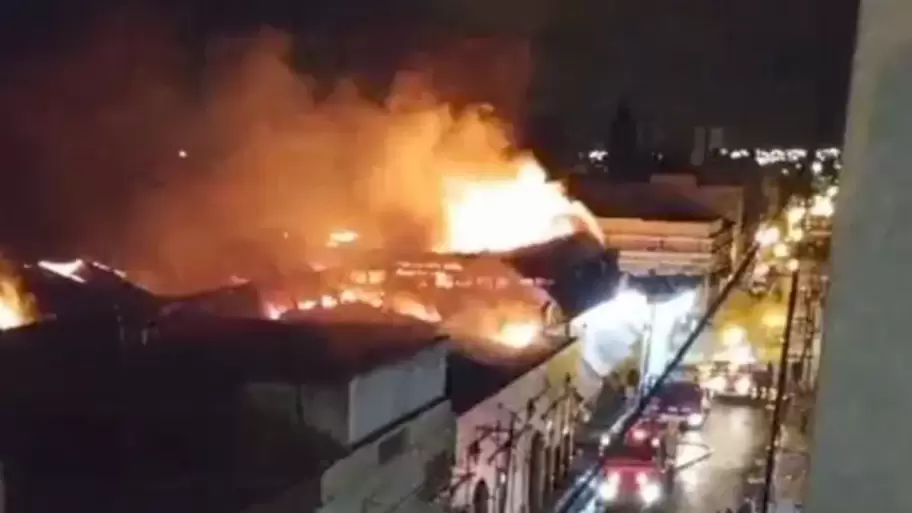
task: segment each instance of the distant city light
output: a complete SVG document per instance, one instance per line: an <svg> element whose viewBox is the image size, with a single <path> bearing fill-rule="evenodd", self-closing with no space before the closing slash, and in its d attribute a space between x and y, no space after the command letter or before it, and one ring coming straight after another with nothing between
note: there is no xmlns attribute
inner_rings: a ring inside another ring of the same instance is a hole
<svg viewBox="0 0 912 513"><path fill-rule="evenodd" d="M591 162L601 162L607 158L608 154L607 150L596 149L592 150L588 153L588 157Z"/></svg>
<svg viewBox="0 0 912 513"><path fill-rule="evenodd" d="M735 160L749 157L752 152L758 165L765 166L780 163L798 164L808 157L808 150L801 148L762 148L748 149L740 148L736 149L726 148L720 150L719 154ZM815 160L820 163L820 171L814 172L822 172L824 162L832 161L834 169L842 169L839 160L841 153L838 148L826 148L814 152ZM783 167L783 174L788 174L787 170Z"/></svg>

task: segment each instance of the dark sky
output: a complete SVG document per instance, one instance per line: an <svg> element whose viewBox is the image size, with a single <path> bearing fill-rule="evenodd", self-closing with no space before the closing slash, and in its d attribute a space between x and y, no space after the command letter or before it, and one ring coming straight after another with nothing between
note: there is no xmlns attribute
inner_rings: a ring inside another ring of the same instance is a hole
<svg viewBox="0 0 912 513"><path fill-rule="evenodd" d="M180 18L188 39L213 30L250 27L267 21L322 40L322 54L315 59L333 68L396 67L401 56L449 38L495 34L529 41L533 46L534 80L525 109L527 117L557 119L572 133L600 133L620 97L627 97L639 119L660 138L674 138L697 122L725 126L734 140L782 142L809 139L820 133L827 139L837 138L854 26L855 0L427 0L320 0L302 1L280 0L196 0L168 6ZM18 2L4 17L4 36L7 53L23 46L40 46L46 49L83 28L91 13L106 9L104 0L81 1L44 0L37 2ZM359 39L362 44L341 44Z"/></svg>

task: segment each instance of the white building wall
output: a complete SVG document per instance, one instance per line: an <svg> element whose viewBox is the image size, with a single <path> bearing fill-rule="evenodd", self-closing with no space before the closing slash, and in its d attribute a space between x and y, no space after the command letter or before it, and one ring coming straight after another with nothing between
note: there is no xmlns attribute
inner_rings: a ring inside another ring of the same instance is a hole
<svg viewBox="0 0 912 513"><path fill-rule="evenodd" d="M559 447L564 436L573 437L575 407L571 401L559 401L566 393L565 370L571 374L573 387L583 395L584 402L590 400L599 393L601 387L575 382L580 379L599 379L594 374L580 375L581 344L575 343L565 349L459 417L457 435L454 481L458 486L454 486L451 505L454 510L472 511L471 506L473 492L480 481L485 481L491 493L490 512L528 513L531 449L533 437L538 435L543 442L545 451L554 451ZM505 430L513 420L517 435L513 450L495 454L506 440L506 436L484 436L499 424ZM499 478L499 471L512 451L511 474ZM473 463L469 453L470 446L477 440L481 451L479 456ZM531 400L535 406L534 414L529 418L528 405ZM541 465L545 464L547 459L545 454L541 454ZM502 497L505 502L504 507L500 509ZM548 411L556 401L559 405Z"/></svg>
<svg viewBox="0 0 912 513"><path fill-rule="evenodd" d="M430 499L421 495L426 478L427 463L442 453L452 454L455 440L456 422L448 401L444 401L435 407L373 442L358 449L345 459L338 462L324 473L322 479L322 498L324 506L319 513L407 513L433 510ZM397 436L400 430L404 431L407 441L403 450L399 455L384 463L379 461L379 447L388 437Z"/></svg>

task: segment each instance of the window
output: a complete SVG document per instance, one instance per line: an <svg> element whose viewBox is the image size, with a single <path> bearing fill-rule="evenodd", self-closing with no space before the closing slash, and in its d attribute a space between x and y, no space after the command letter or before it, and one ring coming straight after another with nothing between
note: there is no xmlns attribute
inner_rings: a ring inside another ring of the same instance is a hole
<svg viewBox="0 0 912 513"><path fill-rule="evenodd" d="M407 431L402 429L389 436L380 442L378 446L378 461L380 465L384 465L405 451L407 443Z"/></svg>

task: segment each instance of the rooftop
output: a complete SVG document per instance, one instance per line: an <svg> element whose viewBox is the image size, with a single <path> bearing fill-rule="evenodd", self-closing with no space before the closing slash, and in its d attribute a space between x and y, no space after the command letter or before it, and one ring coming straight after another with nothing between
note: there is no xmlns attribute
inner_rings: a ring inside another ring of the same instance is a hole
<svg viewBox="0 0 912 513"><path fill-rule="evenodd" d="M28 291L35 298L39 312L46 316L64 317L85 315L90 312L105 310L110 311L116 307L124 311L145 312L156 307L160 300L147 291L132 284L112 271L87 261L81 266L80 273L76 279L66 277L36 265L24 265L17 268L16 273L21 280L23 289Z"/></svg>
<svg viewBox="0 0 912 513"><path fill-rule="evenodd" d="M190 357L201 365L220 367L246 381L258 380L309 383L344 383L354 376L409 357L445 339L434 326L408 317L395 315L364 305L347 305L336 309L295 312L280 321L202 316L188 317L162 323L148 350Z"/></svg>
<svg viewBox="0 0 912 513"><path fill-rule="evenodd" d="M17 471L5 484L29 512L155 513L159 512L220 513L242 510L250 504L266 501L297 483L310 482L306 496L312 501L319 501L319 481L308 481L348 451L338 443L310 428L294 415L278 415L246 384L259 381L312 382L340 382L376 366L403 358L441 341L434 327L385 312L344 309L320 312L281 322L208 316L179 316L162 322L145 345L120 345L119 325L111 314L48 321L0 334L0 382L7 393L0 393L0 460ZM316 510L316 502L299 504L301 510Z"/></svg>
<svg viewBox="0 0 912 513"><path fill-rule="evenodd" d="M566 347L571 342L567 340L559 344L532 346L520 352L500 357L480 351L473 351L464 345L461 350L451 352L448 357L447 376L447 395L450 399L453 410L457 415L461 415L500 391L524 375L541 365Z"/></svg>

